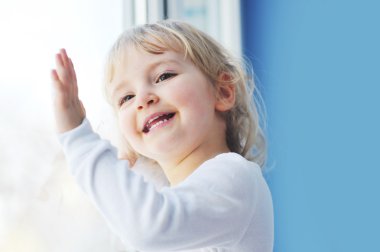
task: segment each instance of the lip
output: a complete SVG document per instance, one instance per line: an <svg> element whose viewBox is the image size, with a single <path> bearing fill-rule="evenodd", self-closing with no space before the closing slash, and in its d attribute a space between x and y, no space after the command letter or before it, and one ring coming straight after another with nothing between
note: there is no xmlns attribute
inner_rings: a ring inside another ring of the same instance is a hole
<svg viewBox="0 0 380 252"><path fill-rule="evenodd" d="M143 131L145 127L150 121L152 121L158 117L159 117L166 114L175 114L175 112L170 112L170 111L168 112L157 112L150 115L146 118L145 118L142 128Z"/></svg>

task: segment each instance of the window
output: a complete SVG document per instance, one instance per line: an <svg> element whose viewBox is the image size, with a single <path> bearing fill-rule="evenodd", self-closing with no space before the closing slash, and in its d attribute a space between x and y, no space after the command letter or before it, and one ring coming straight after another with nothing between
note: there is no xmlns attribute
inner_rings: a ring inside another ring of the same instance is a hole
<svg viewBox="0 0 380 252"><path fill-rule="evenodd" d="M82 0L16 0L14 1L0 1L0 28L1 32L0 57L0 239L0 251L85 251L122 251L123 247L111 232L69 175L54 130L54 121L51 100L50 69L54 67L54 55L62 47L66 48L74 63L80 88L80 96L86 107L87 115L96 129L104 129L102 122L113 116L103 97L101 85L104 61L109 48L123 30L135 25L167 18L181 19L189 22L208 33L234 52L240 55L240 26L239 1L233 0L218 1L182 0L110 0L104 1Z"/></svg>
<svg viewBox="0 0 380 252"><path fill-rule="evenodd" d="M112 245L107 237L112 237L105 225L90 206L87 199L77 187L65 168L61 152L54 130L50 82L50 69L54 67L54 55L61 47L65 47L72 57L77 70L81 97L86 105L87 112L96 127L102 119L101 113L106 107L100 88L101 84L104 58L109 48L123 29L123 16L121 0L94 1L90 0L17 0L15 1L0 1L0 28L1 32L0 55L0 181L0 251L83 251L92 246L92 251L111 251ZM77 235L86 233L89 235Z"/></svg>

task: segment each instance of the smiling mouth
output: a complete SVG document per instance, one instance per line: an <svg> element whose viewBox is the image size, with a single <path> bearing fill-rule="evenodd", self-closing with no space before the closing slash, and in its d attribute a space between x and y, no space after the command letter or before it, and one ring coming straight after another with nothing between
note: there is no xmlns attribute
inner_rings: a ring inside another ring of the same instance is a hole
<svg viewBox="0 0 380 252"><path fill-rule="evenodd" d="M148 133L153 129L172 119L175 115L175 113L167 113L155 117L151 119L145 124L143 129L143 133Z"/></svg>

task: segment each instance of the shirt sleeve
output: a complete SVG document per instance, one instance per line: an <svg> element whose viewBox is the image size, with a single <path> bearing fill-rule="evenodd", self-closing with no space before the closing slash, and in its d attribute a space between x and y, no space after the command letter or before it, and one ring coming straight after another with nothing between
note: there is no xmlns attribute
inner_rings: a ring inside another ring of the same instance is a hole
<svg viewBox="0 0 380 252"><path fill-rule="evenodd" d="M178 186L157 191L154 186L144 181L142 177L131 170L127 161L118 159L116 149L93 132L87 118L79 127L59 136L72 173L83 190L87 193L110 227L122 240L140 250L149 251L168 251L183 250L210 247L231 247L242 238L255 211L255 191L256 181L261 176L258 171L243 164L239 158L244 159L237 155L230 159L215 158L205 162L183 182Z"/></svg>

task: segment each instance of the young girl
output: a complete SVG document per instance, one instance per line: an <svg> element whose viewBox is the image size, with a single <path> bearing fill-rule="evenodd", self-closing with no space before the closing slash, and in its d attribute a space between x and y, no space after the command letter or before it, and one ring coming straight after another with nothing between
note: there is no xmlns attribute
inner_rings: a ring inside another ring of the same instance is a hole
<svg viewBox="0 0 380 252"><path fill-rule="evenodd" d="M78 94L75 72L71 60L63 49L56 56L56 69L51 72L56 93L55 100L55 115L61 142L73 174L82 188L89 196L114 232L126 243L141 251L213 251L262 252L273 251L273 213L271 196L259 165L263 165L265 154L264 138L260 128L257 109L251 102L250 81L240 64L234 60L226 50L207 35L187 24L173 21L162 21L137 27L122 34L110 51L106 69L105 88L107 97L116 114L121 132L127 147L127 160L118 160L116 149L93 132ZM143 158L154 160L164 172L171 185L159 189L148 183L132 169L135 162Z"/></svg>

